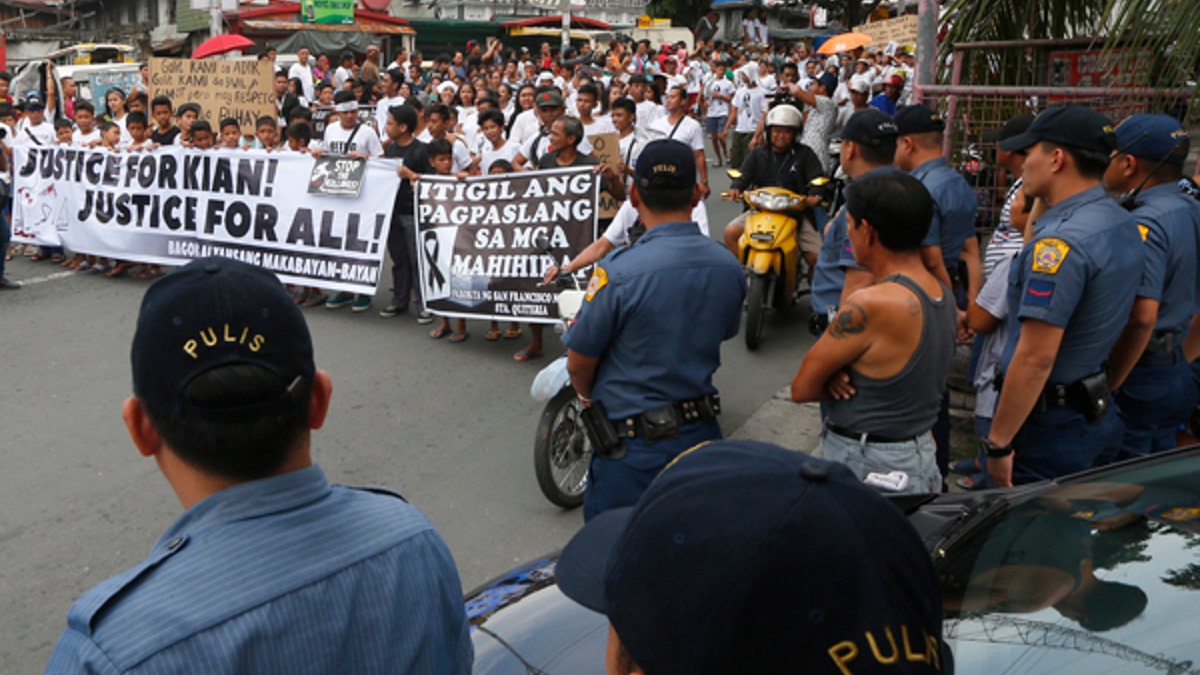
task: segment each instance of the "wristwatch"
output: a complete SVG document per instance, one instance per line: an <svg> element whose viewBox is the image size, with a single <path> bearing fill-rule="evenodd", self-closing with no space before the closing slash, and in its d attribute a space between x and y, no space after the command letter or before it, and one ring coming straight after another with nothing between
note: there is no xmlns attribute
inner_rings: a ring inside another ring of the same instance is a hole
<svg viewBox="0 0 1200 675"><path fill-rule="evenodd" d="M994 458L1002 458L1010 456L1014 451L1013 447L1011 443L1001 447L994 444L987 436L979 440L979 448L985 453L987 457Z"/></svg>

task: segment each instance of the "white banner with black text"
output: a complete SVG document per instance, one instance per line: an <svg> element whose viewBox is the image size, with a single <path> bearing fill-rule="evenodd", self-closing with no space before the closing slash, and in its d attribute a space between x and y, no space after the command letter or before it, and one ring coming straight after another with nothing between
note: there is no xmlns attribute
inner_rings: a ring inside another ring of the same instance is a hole
<svg viewBox="0 0 1200 675"><path fill-rule="evenodd" d="M383 263L390 220L399 183L395 160L370 160L359 196L333 196L308 193L314 159L298 153L232 150L204 151L170 146L147 152L121 152L65 146L40 147L16 146L14 150L14 201L12 222L15 241L65 247L74 252L137 262L177 266L195 259L214 255L238 259L273 271L285 282L350 292L374 294Z"/></svg>

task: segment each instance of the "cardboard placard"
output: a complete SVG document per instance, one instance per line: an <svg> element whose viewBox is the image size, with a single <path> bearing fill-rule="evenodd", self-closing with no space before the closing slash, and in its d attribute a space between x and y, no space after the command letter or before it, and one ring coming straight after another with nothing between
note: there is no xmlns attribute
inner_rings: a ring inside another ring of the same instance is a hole
<svg viewBox="0 0 1200 675"><path fill-rule="evenodd" d="M866 34L872 37L871 47L876 49L891 42L895 42L902 46L915 44L917 39L917 32L918 16L914 14L909 14L897 18L863 24L855 27L854 32Z"/></svg>
<svg viewBox="0 0 1200 675"><path fill-rule="evenodd" d="M274 72L270 62L253 60L175 59L151 58L150 63L150 97L161 95L168 96L176 109L183 104L190 102L200 104L202 112L201 118L207 120L217 131L220 120L231 117L238 120L244 134L254 134L256 120L263 116L278 117L274 87Z"/></svg>
<svg viewBox="0 0 1200 675"><path fill-rule="evenodd" d="M620 136L616 133L606 133L589 136L588 140L593 149L592 155L602 163L616 169L621 161L619 145ZM620 208L621 203L616 201L607 191L601 191L599 198L599 218L612 219Z"/></svg>

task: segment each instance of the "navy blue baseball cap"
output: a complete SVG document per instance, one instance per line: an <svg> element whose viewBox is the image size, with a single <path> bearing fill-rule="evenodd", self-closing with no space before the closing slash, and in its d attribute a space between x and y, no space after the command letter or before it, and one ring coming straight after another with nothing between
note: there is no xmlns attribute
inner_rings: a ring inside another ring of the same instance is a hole
<svg viewBox="0 0 1200 675"><path fill-rule="evenodd" d="M658 476L635 506L603 512L592 519L569 541L556 566L561 592L583 605L606 615L631 658L645 671L656 675L777 672L838 673L934 673L949 665L941 633L941 600L931 560L915 531L897 508L859 481L847 467L772 445L747 441L718 441L701 445L680 456ZM871 657L870 639L891 655L904 635L909 654L885 666Z"/></svg>
<svg viewBox="0 0 1200 675"><path fill-rule="evenodd" d="M903 135L931 132L940 132L945 130L945 122L939 114L931 108L922 104L903 106L898 109L894 117L894 121L898 130L898 134Z"/></svg>
<svg viewBox="0 0 1200 675"><path fill-rule="evenodd" d="M689 145L673 139L658 139L647 144L639 155L635 172L635 183L639 190L668 190L691 189L696 183L696 167L694 154Z"/></svg>
<svg viewBox="0 0 1200 675"><path fill-rule="evenodd" d="M1182 144L1189 139L1189 135L1176 118L1160 114L1136 114L1121 122L1115 129L1116 142L1120 152L1137 157L1157 162L1162 161L1168 164L1183 165L1187 158L1187 146ZM1177 148L1183 151L1176 152Z"/></svg>
<svg viewBox="0 0 1200 675"><path fill-rule="evenodd" d="M842 131L842 138L861 144L876 147L882 144L888 139L895 139L898 135L898 129L892 117L886 113L874 107L867 107L852 114Z"/></svg>
<svg viewBox="0 0 1200 675"><path fill-rule="evenodd" d="M44 100L42 94L39 90L32 90L26 93L24 101L27 110L39 110L44 108Z"/></svg>
<svg viewBox="0 0 1200 675"><path fill-rule="evenodd" d="M153 412L178 418L232 422L250 420L275 411L289 402L300 381L311 380L315 372L311 337L303 315L275 275L259 267L219 256L194 260L153 284L143 297L131 352L134 392ZM217 367L243 363L263 368L280 377L279 396L231 408L206 408L187 404L183 392L196 377Z"/></svg>
<svg viewBox="0 0 1200 675"><path fill-rule="evenodd" d="M814 79L821 83L827 93L831 96L837 88L838 81L836 75L829 73L825 73Z"/></svg>
<svg viewBox="0 0 1200 675"><path fill-rule="evenodd" d="M1110 120L1097 111L1081 106L1057 106L1048 108L1037 116L1025 132L999 142L998 146L1008 152L1020 152L1039 142L1043 141L1106 154L1117 148L1115 134Z"/></svg>

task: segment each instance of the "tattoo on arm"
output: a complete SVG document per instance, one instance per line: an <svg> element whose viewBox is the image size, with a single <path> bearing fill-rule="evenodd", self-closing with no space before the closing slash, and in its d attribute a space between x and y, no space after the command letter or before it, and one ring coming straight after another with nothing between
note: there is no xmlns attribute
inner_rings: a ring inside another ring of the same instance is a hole
<svg viewBox="0 0 1200 675"><path fill-rule="evenodd" d="M855 302L847 302L842 307L829 327L827 332L835 339L845 339L849 336L864 333L867 319L865 309L859 304Z"/></svg>
<svg viewBox="0 0 1200 675"><path fill-rule="evenodd" d="M917 299L910 294L906 298L907 306L910 316L919 316L922 311L921 306Z"/></svg>

